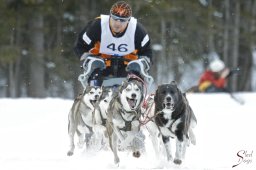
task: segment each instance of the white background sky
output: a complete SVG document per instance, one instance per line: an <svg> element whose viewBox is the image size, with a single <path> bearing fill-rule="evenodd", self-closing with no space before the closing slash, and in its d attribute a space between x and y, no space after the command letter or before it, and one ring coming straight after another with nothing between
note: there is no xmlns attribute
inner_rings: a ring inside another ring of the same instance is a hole
<svg viewBox="0 0 256 170"><path fill-rule="evenodd" d="M184 164L179 167L165 161L165 157L164 152L160 158L156 158L146 131L146 152L138 159L132 157L130 152L119 152L120 160L120 164L118 168L113 164L113 153L109 150L103 150L87 153L82 150L76 149L74 155L71 157L66 156L69 145L69 141L67 131L68 119L68 113L73 101L69 100L47 98L49 99L0 99L0 170L74 170L105 169L191 169L209 170L218 169L256 169L256 137L255 133L256 125L256 93L241 93L236 95L245 101L245 105L240 105L227 94L187 94L191 106L198 120L198 124L194 131L197 138L197 146L191 145L187 150L186 158ZM247 151L247 153L252 153L252 157L243 157L243 161L253 161L248 164L244 162L234 168L230 168L234 165L239 163L239 158L236 154L242 150Z"/></svg>

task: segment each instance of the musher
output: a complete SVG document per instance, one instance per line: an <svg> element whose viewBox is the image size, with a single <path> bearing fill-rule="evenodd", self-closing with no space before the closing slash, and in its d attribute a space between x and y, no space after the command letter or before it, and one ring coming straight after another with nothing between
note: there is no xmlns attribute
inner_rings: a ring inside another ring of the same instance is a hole
<svg viewBox="0 0 256 170"><path fill-rule="evenodd" d="M75 54L79 57L85 72L80 79L83 85L101 86L104 79L104 77L126 77L130 72L137 75L149 84L153 82L153 78L148 73L151 64L152 54L152 50L150 44L150 39L147 32L141 23L138 22L136 18L132 17L132 10L129 4L123 1L118 1L111 7L109 15L101 15L88 23L87 25L78 36L75 46Z"/></svg>

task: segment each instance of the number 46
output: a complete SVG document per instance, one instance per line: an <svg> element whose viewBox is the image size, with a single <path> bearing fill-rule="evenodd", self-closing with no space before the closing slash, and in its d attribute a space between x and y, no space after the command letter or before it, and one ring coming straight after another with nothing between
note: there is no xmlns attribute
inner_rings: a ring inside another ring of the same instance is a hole
<svg viewBox="0 0 256 170"><path fill-rule="evenodd" d="M127 47L127 44L120 44L116 49L116 45L113 43L112 43L108 45L107 48L112 50L113 51L119 50L117 51L122 52L126 52L129 50L125 47Z"/></svg>

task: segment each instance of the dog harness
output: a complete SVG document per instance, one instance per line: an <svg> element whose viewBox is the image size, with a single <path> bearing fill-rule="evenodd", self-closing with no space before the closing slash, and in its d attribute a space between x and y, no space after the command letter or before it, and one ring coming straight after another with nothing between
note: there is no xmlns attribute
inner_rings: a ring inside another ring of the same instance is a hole
<svg viewBox="0 0 256 170"><path fill-rule="evenodd" d="M119 128L120 130L125 131L131 131L131 122L132 122L137 118L139 117L137 113L136 115L137 111L128 112L123 109L122 110L120 114L121 117L125 123L125 127L121 128ZM134 116L131 121L127 121L125 118L124 120L123 113L133 113L131 112L135 112Z"/></svg>
<svg viewBox="0 0 256 170"><path fill-rule="evenodd" d="M100 115L103 127L104 126L106 126L106 123L107 119L104 119L103 115L102 114L100 110Z"/></svg>

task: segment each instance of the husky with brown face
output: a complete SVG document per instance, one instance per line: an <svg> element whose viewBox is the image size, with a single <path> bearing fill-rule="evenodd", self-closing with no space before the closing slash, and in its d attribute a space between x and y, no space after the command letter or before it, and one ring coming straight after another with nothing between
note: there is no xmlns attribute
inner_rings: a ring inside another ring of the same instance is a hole
<svg viewBox="0 0 256 170"><path fill-rule="evenodd" d="M140 134L139 123L139 119L141 115L141 107L143 99L143 83L137 80L133 80L124 81L120 87L118 91L114 96L110 103L107 113L108 117L107 122L107 128L109 139L110 146L114 154L114 161L117 165L120 161L117 152L119 143L122 148L126 149L129 145L133 152L133 156L138 157L140 156L141 145L144 144ZM140 146L135 144L136 142L141 144Z"/></svg>
<svg viewBox="0 0 256 170"><path fill-rule="evenodd" d="M152 133L153 129L160 132L166 151L168 161L173 160L175 164L181 164L185 156L186 148L190 142L195 145L196 141L195 136L192 130L196 125L197 121L195 116L186 98L185 94L182 93L177 86L175 81L173 81L169 84L165 84L158 86L154 98L154 121L155 125L151 122L147 125L151 131L150 133L153 134L152 140L156 140L157 138L156 133ZM171 153L170 138L176 139L176 151L174 161ZM154 144L157 141L153 141Z"/></svg>
<svg viewBox="0 0 256 170"><path fill-rule="evenodd" d="M99 98L101 94L102 91L100 87L97 87L87 86L85 90L83 95L78 96L75 100L69 113L68 120L68 132L70 140L70 148L67 154L69 156L73 155L75 147L74 142L74 135L77 134L79 138L78 146L83 148L84 143L88 144L89 140L93 133L92 129L93 125L93 113L95 104Z"/></svg>

